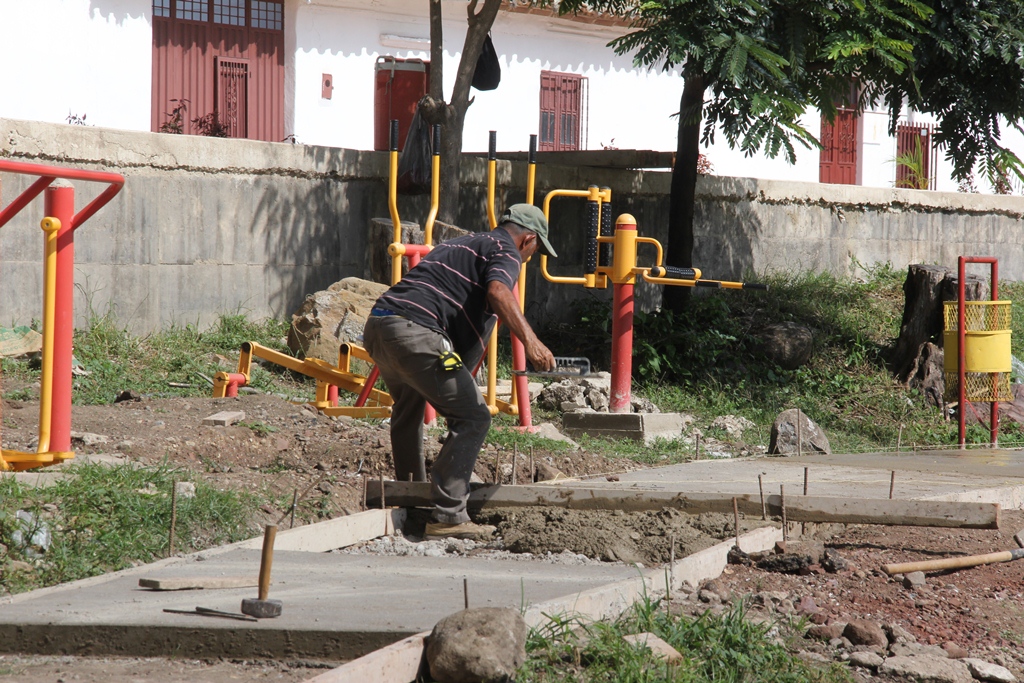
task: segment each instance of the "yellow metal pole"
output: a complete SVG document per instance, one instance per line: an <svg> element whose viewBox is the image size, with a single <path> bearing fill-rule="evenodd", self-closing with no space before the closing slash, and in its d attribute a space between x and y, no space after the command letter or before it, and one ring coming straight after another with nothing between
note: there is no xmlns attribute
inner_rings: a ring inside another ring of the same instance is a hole
<svg viewBox="0 0 1024 683"><path fill-rule="evenodd" d="M432 129L433 145L433 152L431 162L431 200L430 209L424 225L424 233L425 235L424 244L428 246L432 246L432 233L439 207L440 163L440 140L441 128L439 124L435 124Z"/></svg>
<svg viewBox="0 0 1024 683"><path fill-rule="evenodd" d="M62 223L54 217L46 217L40 224L45 234L44 243L44 292L42 370L40 402L39 435L37 453L47 453L50 449L53 385L53 370L56 285L57 235Z"/></svg>
<svg viewBox="0 0 1024 683"><path fill-rule="evenodd" d="M492 230L497 227L497 221L495 209L496 174L496 131L490 131L487 175L487 209L489 224ZM487 403L492 415L498 412L496 399L497 347L497 325L495 325L488 343L487 358Z"/></svg>
<svg viewBox="0 0 1024 683"><path fill-rule="evenodd" d="M536 172L537 134L530 134L526 190L526 203L530 204L534 203ZM527 261L522 264L518 280L519 305L521 312L525 312ZM513 381L510 401L515 414L518 414L519 400L516 381Z"/></svg>
<svg viewBox="0 0 1024 683"><path fill-rule="evenodd" d="M389 183L388 202L391 219L394 227L393 243L402 243L401 222L397 204L398 154L398 120L392 120L390 131L389 174ZM392 284L396 284L401 279L402 259L392 257Z"/></svg>

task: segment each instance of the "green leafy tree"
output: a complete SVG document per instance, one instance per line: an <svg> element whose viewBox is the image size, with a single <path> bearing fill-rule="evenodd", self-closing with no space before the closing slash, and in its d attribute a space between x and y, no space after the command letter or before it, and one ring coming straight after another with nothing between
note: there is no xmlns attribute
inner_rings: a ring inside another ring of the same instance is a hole
<svg viewBox="0 0 1024 683"><path fill-rule="evenodd" d="M678 127L676 163L672 175L667 261L673 265L692 266L693 215L700 142L710 145L719 129L731 146L751 155L760 152L795 163L795 142L809 149L821 146L800 120L809 107L819 110L827 120L834 120L838 106L859 110L876 101L889 108L891 133L906 102L918 111L935 114L939 121L935 137L953 163L955 178L967 178L979 162L990 178L1001 168L1020 174L1021 160L999 144L1001 119L1016 126L1024 116L1024 3L1019 0L932 0L931 5L917 0L561 0L561 13L598 9L630 17L633 31L610 44L619 54L633 54L637 65L680 69L683 81ZM684 304L687 289L666 287L665 306L676 310Z"/></svg>

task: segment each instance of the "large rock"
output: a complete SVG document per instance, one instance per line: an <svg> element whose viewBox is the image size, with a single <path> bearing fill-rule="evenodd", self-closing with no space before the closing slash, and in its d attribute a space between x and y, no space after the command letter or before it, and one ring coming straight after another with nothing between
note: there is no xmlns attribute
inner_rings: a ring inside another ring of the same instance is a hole
<svg viewBox="0 0 1024 683"><path fill-rule="evenodd" d="M783 322L769 325L763 329L760 335L762 342L761 349L764 354L782 368L788 370L794 370L802 366L810 359L813 349L813 335L811 329L807 327L794 322Z"/></svg>
<svg viewBox="0 0 1024 683"><path fill-rule="evenodd" d="M827 437L821 428L798 409L789 409L779 414L772 426L770 435L769 454L782 455L790 455L797 454L798 448L802 452L831 454L831 448Z"/></svg>
<svg viewBox="0 0 1024 683"><path fill-rule="evenodd" d="M962 660L968 667L970 672L975 679L995 683L1012 683L1017 680L1014 675L1005 667L976 658L966 658Z"/></svg>
<svg viewBox="0 0 1024 683"><path fill-rule="evenodd" d="M874 648L886 648L888 645L888 638L880 625L872 621L863 619L854 619L849 622L843 632L843 636L849 639L853 645L865 645Z"/></svg>
<svg viewBox="0 0 1024 683"><path fill-rule="evenodd" d="M969 683L973 679L967 665L960 660L955 660L929 655L920 656L896 656L887 658L878 668L878 673L906 678L923 683Z"/></svg>
<svg viewBox="0 0 1024 683"><path fill-rule="evenodd" d="M461 611L443 619L436 625L428 639L426 654L431 676L440 683L479 683L483 681L504 681L510 679L526 659L527 626L521 615L515 610L504 608L475 608Z"/></svg>
<svg viewBox="0 0 1024 683"><path fill-rule="evenodd" d="M356 341L362 334L364 324L375 301L388 287L384 285L353 277L334 283L326 290L309 295L292 317L292 325L288 333L287 342L290 349L298 355L318 358L333 364L337 364L339 347L342 342Z"/></svg>

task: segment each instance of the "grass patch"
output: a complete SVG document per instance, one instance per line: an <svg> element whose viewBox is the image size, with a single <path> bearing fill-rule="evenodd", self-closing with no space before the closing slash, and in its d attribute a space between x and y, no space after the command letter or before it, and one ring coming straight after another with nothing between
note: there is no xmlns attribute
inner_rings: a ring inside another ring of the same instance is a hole
<svg viewBox="0 0 1024 683"><path fill-rule="evenodd" d="M669 312L637 314L634 347L634 390L665 410L695 414L702 429L715 415L734 414L748 418L757 425L746 440L767 445L772 421L785 409L798 407L827 432L834 452L849 452L894 449L899 439L904 448L953 445L957 440L956 421L947 421L916 392L908 391L897 384L886 364L899 332L904 302L902 288L906 273L884 266L865 269L861 278L840 278L827 273L775 274L766 278L769 292L717 292L693 296L689 308L680 315ZM809 363L793 372L781 369L761 354L758 333L770 324L789 320L810 327L814 333L814 353ZM548 345L569 348L595 359L606 358L610 311L608 304L593 302L579 310L580 325L560 339L557 328ZM1024 283L1005 283L1000 290L1002 297L1014 300L1013 347L1015 355L1024 355ZM1003 423L1000 443L1024 442L1024 430L1017 424ZM988 443L988 431L978 425L968 428L968 443ZM685 453L685 445L674 450Z"/></svg>
<svg viewBox="0 0 1024 683"><path fill-rule="evenodd" d="M214 325L202 332L194 325L175 326L145 337L135 337L111 315L92 318L88 328L76 330L74 337L74 355L90 374L74 378L73 402L77 404L109 404L124 390L163 397L211 396L212 387L202 376L212 378L216 372L225 368L217 364L215 356L220 355L235 361L242 343L250 340L283 353L291 353L283 343L289 323L270 319L253 322L240 315L222 315ZM277 366L263 366L253 362L250 386L269 393L283 392L290 395L313 398L314 382ZM38 380L40 371L31 368L29 362L4 359L2 369L5 379L13 385ZM32 392L21 389L5 394L5 398L16 400L34 397ZM171 387L168 382L186 386Z"/></svg>
<svg viewBox="0 0 1024 683"><path fill-rule="evenodd" d="M746 620L743 606L739 605L719 616L707 612L696 618L669 615L654 601L647 600L637 604L632 611L619 620L585 625L555 618L545 628L532 630L527 643L528 659L516 679L525 683L546 683L569 680L591 683L695 683L705 681L719 683L839 683L853 680L844 668L838 665L822 668L811 666L789 653L779 635L795 635L799 625L757 623ZM621 639L625 635L652 631L684 655L684 660L674 665L652 657L646 648L632 645Z"/></svg>
<svg viewBox="0 0 1024 683"><path fill-rule="evenodd" d="M196 487L195 498L178 497L175 551L190 552L240 540L256 535L246 522L263 500L250 493L218 490L187 473L169 467L141 468L125 465L110 467L93 464L68 468L69 476L46 488L32 488L18 483L13 476L0 478L0 589L15 593L115 571L166 556L171 516L171 493L174 481L192 481ZM31 542L49 535L49 547L43 552ZM28 563L33 568L14 569L14 561ZM19 520L18 511L30 513L32 521Z"/></svg>

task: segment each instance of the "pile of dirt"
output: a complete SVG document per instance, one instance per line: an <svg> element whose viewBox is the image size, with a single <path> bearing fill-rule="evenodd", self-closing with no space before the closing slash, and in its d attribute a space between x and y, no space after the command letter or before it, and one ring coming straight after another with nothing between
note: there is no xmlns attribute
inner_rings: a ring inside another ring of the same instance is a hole
<svg viewBox="0 0 1024 683"><path fill-rule="evenodd" d="M385 421L327 417L308 407L266 394L243 394L236 398L165 398L144 396L110 405L73 405L72 414L73 445L76 454L115 454L130 462L153 466L164 464L183 469L216 487L246 491L261 491L289 503L293 492L309 491L296 517L296 525L360 511L364 481L393 476L389 425ZM641 468L630 460L611 460L587 451L547 450L541 441L534 449L534 459L570 477ZM39 402L4 400L2 440L5 449L32 450L37 439ZM490 443L481 451L474 472L481 481L511 483L512 449ZM229 427L203 426L202 419L220 411L243 411L245 419ZM428 431L424 446L429 468L446 434L442 427ZM284 511L268 505L252 523L255 529L277 520ZM517 461L517 482L528 482L529 460L521 455Z"/></svg>
<svg viewBox="0 0 1024 683"><path fill-rule="evenodd" d="M733 521L729 516L711 513L693 516L672 508L640 512L579 510L551 507L507 508L482 511L479 519L498 526L506 550L539 555L568 551L601 560L643 564L649 566L670 561L673 543L677 559L712 546L734 535ZM759 520L740 520L741 533L765 524Z"/></svg>

